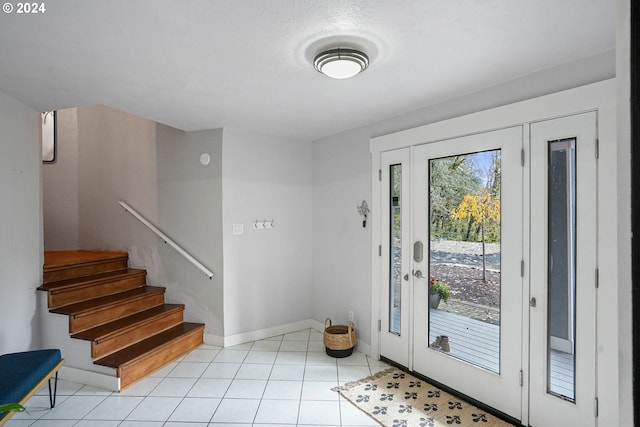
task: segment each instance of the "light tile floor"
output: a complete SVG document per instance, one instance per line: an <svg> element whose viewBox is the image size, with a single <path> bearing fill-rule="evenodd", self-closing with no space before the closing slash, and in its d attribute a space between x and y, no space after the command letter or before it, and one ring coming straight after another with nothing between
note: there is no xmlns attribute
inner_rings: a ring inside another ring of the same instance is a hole
<svg viewBox="0 0 640 427"><path fill-rule="evenodd" d="M59 380L57 402L53 410L49 409L48 394L46 386L26 403L28 413L16 413L5 426L10 427L32 426L37 427L134 427L189 427L210 426L214 427L277 426L378 426L378 424L330 388L360 379L385 369L387 365L355 351L349 358L335 359L326 355L321 333L314 330L303 330L225 349L204 345L160 370L121 393L115 393L86 385Z"/></svg>

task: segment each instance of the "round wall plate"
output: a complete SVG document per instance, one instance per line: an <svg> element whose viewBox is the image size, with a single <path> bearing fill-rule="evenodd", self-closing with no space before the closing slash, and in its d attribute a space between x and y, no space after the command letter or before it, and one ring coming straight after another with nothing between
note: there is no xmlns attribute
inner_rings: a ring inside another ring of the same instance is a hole
<svg viewBox="0 0 640 427"><path fill-rule="evenodd" d="M211 156L207 153L202 153L200 156L200 163L205 166L209 164L211 160Z"/></svg>

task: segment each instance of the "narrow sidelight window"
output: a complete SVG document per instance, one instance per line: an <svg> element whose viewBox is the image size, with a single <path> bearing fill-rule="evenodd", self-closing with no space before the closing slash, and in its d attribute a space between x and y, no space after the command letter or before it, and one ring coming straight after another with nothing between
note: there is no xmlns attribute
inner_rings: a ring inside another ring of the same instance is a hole
<svg viewBox="0 0 640 427"><path fill-rule="evenodd" d="M548 392L566 400L575 401L575 304L576 282L576 138L550 141L548 151L548 288L547 375Z"/></svg>
<svg viewBox="0 0 640 427"><path fill-rule="evenodd" d="M390 165L390 198L389 202L390 210L390 220L389 229L391 230L390 237L390 252L389 303L389 332L399 335L401 334L401 297L402 237L402 200L401 196L402 190L402 164Z"/></svg>

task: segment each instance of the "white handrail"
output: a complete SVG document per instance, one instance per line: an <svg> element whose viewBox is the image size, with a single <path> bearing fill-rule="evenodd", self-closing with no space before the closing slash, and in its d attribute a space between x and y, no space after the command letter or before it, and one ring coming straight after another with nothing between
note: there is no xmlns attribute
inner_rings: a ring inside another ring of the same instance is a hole
<svg viewBox="0 0 640 427"><path fill-rule="evenodd" d="M173 247L174 249L197 267L210 278L211 280L214 274L201 263L187 252L170 238L125 202L120 200L119 203L124 209L135 217L157 235L167 244Z"/></svg>

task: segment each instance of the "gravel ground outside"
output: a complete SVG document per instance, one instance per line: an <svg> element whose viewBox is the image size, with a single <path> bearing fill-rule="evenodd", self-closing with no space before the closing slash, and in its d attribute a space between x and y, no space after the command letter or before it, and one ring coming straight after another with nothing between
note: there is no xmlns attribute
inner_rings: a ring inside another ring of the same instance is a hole
<svg viewBox="0 0 640 427"><path fill-rule="evenodd" d="M455 254L480 255L482 252L481 246L482 246L481 242L469 242L445 240L434 240L430 242L432 250L447 252ZM499 254L500 250L500 243L485 243L485 250L487 254Z"/></svg>
<svg viewBox="0 0 640 427"><path fill-rule="evenodd" d="M447 304L441 303L439 309L460 314L490 323L499 324L500 290L500 245L494 243L486 245L487 263L486 282L482 280L482 252L481 243L448 241L431 241L432 261L430 275L449 284L451 288L451 298Z"/></svg>

